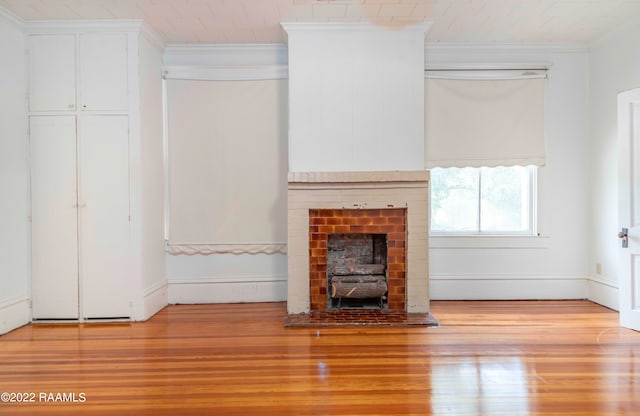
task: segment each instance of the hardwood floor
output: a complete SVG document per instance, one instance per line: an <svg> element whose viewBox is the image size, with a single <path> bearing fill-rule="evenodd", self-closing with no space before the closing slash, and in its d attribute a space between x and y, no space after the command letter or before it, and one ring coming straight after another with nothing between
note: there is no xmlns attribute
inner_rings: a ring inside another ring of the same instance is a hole
<svg viewBox="0 0 640 416"><path fill-rule="evenodd" d="M12 399L34 399L32 403L0 403L0 415L453 415L640 415L640 333L618 327L618 313L586 301L509 301L505 302L432 302L432 312L442 325L437 328L363 327L337 328L284 328L285 303L169 306L146 323L63 325L29 325L0 337L0 392L9 392Z"/></svg>

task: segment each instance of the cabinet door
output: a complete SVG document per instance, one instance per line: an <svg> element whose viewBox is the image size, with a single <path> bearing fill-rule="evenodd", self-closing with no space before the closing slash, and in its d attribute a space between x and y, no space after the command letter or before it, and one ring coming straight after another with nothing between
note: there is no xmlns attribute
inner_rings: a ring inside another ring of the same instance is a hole
<svg viewBox="0 0 640 416"><path fill-rule="evenodd" d="M79 141L80 187L79 198L80 208L80 269L83 318L107 318L130 317L131 288L135 283L131 278L131 252L129 210L129 159L128 116L82 116L78 118Z"/></svg>
<svg viewBox="0 0 640 416"><path fill-rule="evenodd" d="M32 35L28 37L29 57L29 110L34 111L75 111L76 101L76 76L75 35Z"/></svg>
<svg viewBox="0 0 640 416"><path fill-rule="evenodd" d="M75 319L79 318L78 293L77 211L76 132L75 116L31 116L30 122L31 205L32 209L32 313L34 319Z"/></svg>
<svg viewBox="0 0 640 416"><path fill-rule="evenodd" d="M127 56L127 38L125 34L81 34L79 38L80 102L80 109L84 111L124 111L128 109Z"/></svg>

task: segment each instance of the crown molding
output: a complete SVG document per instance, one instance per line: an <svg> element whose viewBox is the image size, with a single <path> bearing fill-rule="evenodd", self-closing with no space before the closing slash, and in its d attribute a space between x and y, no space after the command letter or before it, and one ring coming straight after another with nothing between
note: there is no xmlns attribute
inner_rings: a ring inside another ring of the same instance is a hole
<svg viewBox="0 0 640 416"><path fill-rule="evenodd" d="M515 52L519 51L533 53L583 53L588 52L588 45L584 44L571 43L565 44L542 44L494 43L453 43L431 42L426 42L425 47L425 52L434 54L447 53L479 53L483 54L490 53Z"/></svg>
<svg viewBox="0 0 640 416"><path fill-rule="evenodd" d="M298 32L305 32L309 31L318 32L342 32L346 31L351 32L379 32L382 30L386 30L391 33L406 32L419 32L425 34L431 26L431 22L426 21L424 22L416 22L415 24L401 25L392 25L388 26L366 22L282 22L281 25L288 34Z"/></svg>
<svg viewBox="0 0 640 416"><path fill-rule="evenodd" d="M239 66L211 66L189 65L180 66L178 65L163 66L163 78L168 79L191 80L222 81L261 80L288 79L288 69L287 65L269 65Z"/></svg>
<svg viewBox="0 0 640 416"><path fill-rule="evenodd" d="M139 19L106 19L102 20L36 20L25 22L25 29L28 34L74 33L79 32L99 30L103 32L139 32L143 31L144 21Z"/></svg>
<svg viewBox="0 0 640 416"><path fill-rule="evenodd" d="M284 44L170 44L165 47L164 63L167 67L176 66L198 66L221 67L247 67L286 66L288 61L288 50Z"/></svg>

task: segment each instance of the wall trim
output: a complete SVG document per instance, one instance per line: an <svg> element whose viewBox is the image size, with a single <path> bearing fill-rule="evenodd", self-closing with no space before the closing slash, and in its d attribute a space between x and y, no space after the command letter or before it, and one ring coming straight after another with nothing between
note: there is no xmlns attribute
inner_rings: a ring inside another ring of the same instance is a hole
<svg viewBox="0 0 640 416"><path fill-rule="evenodd" d="M288 58L288 48L283 44L168 44L165 49L163 60L165 66L203 66L239 68L257 66L287 66Z"/></svg>
<svg viewBox="0 0 640 416"><path fill-rule="evenodd" d="M281 25L287 33L296 32L304 32L308 31L319 32L374 32L378 33L382 30L390 30L374 23L364 22L332 22L328 21L322 22L307 22L294 21L290 22L282 22ZM426 35L432 24L431 22L425 21L403 26L392 26L391 29L396 32L421 32Z"/></svg>
<svg viewBox="0 0 640 416"><path fill-rule="evenodd" d="M588 299L596 303L617 311L619 310L619 289L617 283L605 280L605 279L593 277L587 277L588 293Z"/></svg>
<svg viewBox="0 0 640 416"><path fill-rule="evenodd" d="M288 79L288 67L285 65L263 65L241 66L208 66L186 65L169 65L163 67L163 77L166 79L189 80L222 81L247 80L259 80Z"/></svg>
<svg viewBox="0 0 640 416"><path fill-rule="evenodd" d="M70 33L74 33L99 30L102 32L138 32L142 31L144 25L144 21L140 19L103 19L99 20L36 20L25 22L25 29L28 34L33 34Z"/></svg>
<svg viewBox="0 0 640 416"><path fill-rule="evenodd" d="M587 278L583 276L557 276L513 275L458 275L436 274L430 276L430 300L533 300L588 299Z"/></svg>
<svg viewBox="0 0 640 416"><path fill-rule="evenodd" d="M208 277L182 279L176 278L170 279L168 283L168 299L170 304L230 303L251 302L278 302L286 300L287 292L287 276L210 276Z"/></svg>
<svg viewBox="0 0 640 416"><path fill-rule="evenodd" d="M223 254L287 254L287 243L269 242L262 243L258 242L255 243L167 243L167 252L171 255L200 255Z"/></svg>
<svg viewBox="0 0 640 416"><path fill-rule="evenodd" d="M29 324L31 320L31 310L30 299L25 296L8 299L0 302L0 335L8 332L25 325Z"/></svg>
<svg viewBox="0 0 640 416"><path fill-rule="evenodd" d="M561 280L570 281L586 281L587 277L583 276L565 276L543 275L524 275L520 274L516 275L508 274L471 274L467 275L461 274L451 274L441 273L439 274L431 274L429 278L432 280L444 280L448 281L465 280L463 281L472 280L495 280L499 281L510 280L539 280L544 281L548 280L555 281Z"/></svg>
<svg viewBox="0 0 640 416"><path fill-rule="evenodd" d="M499 53L520 51L530 53L581 53L588 52L588 45L579 43L553 44L528 44L506 43L499 44L487 43L472 43L426 42L425 49L427 53L451 53L464 54L468 53L473 54Z"/></svg>
<svg viewBox="0 0 640 416"><path fill-rule="evenodd" d="M429 237L429 250L448 249L505 249L509 250L516 249L548 249L551 239L547 236L465 236L437 235L431 234Z"/></svg>
<svg viewBox="0 0 640 416"><path fill-rule="evenodd" d="M162 281L145 289L143 297L144 310L142 320L147 320L169 304L168 299L168 285L167 281Z"/></svg>

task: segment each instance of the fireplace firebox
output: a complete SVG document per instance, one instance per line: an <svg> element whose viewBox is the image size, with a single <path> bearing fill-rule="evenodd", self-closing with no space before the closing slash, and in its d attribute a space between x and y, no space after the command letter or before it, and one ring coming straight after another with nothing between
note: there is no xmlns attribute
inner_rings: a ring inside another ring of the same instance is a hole
<svg viewBox="0 0 640 416"><path fill-rule="evenodd" d="M309 209L310 279L310 288L311 310L322 310L347 307L370 308L378 308L388 310L406 310L406 209L391 208L387 209Z"/></svg>
<svg viewBox="0 0 640 416"><path fill-rule="evenodd" d="M374 308L385 309L387 305L387 292L388 288L387 279L387 234L375 234L356 233L352 234L328 234L327 251L327 275L329 292L328 301L328 309L355 308Z"/></svg>

